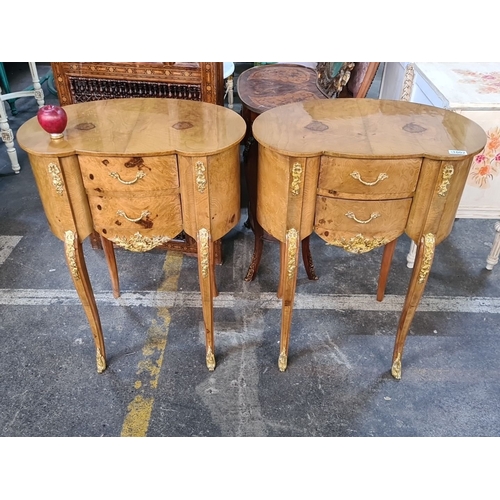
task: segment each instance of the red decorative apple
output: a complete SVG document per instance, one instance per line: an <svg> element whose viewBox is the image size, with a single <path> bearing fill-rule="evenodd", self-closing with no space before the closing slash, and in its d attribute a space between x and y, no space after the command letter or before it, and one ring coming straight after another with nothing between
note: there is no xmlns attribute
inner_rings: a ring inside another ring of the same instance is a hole
<svg viewBox="0 0 500 500"><path fill-rule="evenodd" d="M54 105L45 105L38 109L37 118L39 123L42 128L51 135L51 139L58 139L63 137L63 133L67 124L67 115L62 107Z"/></svg>

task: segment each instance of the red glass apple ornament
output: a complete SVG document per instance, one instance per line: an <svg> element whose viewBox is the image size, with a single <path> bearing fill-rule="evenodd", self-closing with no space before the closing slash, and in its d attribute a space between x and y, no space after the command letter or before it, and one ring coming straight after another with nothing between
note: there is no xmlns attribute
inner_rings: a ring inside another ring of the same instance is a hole
<svg viewBox="0 0 500 500"><path fill-rule="evenodd" d="M54 105L45 105L38 109L37 118L39 123L42 128L51 135L51 139L59 139L63 137L63 133L67 124L67 115L62 107Z"/></svg>

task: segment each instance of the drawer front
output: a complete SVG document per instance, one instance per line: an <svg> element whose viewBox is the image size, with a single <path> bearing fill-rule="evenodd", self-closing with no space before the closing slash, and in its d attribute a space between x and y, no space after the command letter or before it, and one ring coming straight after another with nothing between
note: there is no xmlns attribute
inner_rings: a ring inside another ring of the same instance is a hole
<svg viewBox="0 0 500 500"><path fill-rule="evenodd" d="M401 235L405 229L411 205L412 199L381 201L357 201L336 199L324 197L318 197L316 207L315 232L328 243L343 247L358 254L389 242ZM361 237L366 240L366 248L362 251L358 245L356 250L349 248L349 242L356 242Z"/></svg>
<svg viewBox="0 0 500 500"><path fill-rule="evenodd" d="M158 236L174 238L182 231L182 214L179 194L175 193L160 192L154 196L132 196L128 195L116 196L89 196L89 202L95 229L109 240L119 237L131 237L137 232L144 236Z"/></svg>
<svg viewBox="0 0 500 500"><path fill-rule="evenodd" d="M420 170L421 162L420 158L388 160L365 160L338 158L324 156L321 160L320 172L318 184L318 195L355 199L394 199L411 197L415 190Z"/></svg>
<svg viewBox="0 0 500 500"><path fill-rule="evenodd" d="M155 157L107 157L79 156L79 160L85 187L88 193L110 191L123 191L127 192L144 191L157 191L179 187L176 155Z"/></svg>

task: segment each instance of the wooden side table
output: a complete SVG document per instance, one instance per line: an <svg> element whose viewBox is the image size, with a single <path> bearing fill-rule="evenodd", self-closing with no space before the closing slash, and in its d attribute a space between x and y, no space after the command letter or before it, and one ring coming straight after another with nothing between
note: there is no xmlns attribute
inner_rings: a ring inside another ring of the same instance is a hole
<svg viewBox="0 0 500 500"><path fill-rule="evenodd" d="M207 102L224 106L224 66L222 62L51 62L58 95L61 106L97 100L123 98L142 98L146 97L180 99ZM187 255L196 256L197 250L196 240L183 232L159 248L166 250L181 251ZM215 241L215 264L223 264L221 241ZM90 239L93 248L102 248L97 234L91 234Z"/></svg>
<svg viewBox="0 0 500 500"><path fill-rule="evenodd" d="M105 345L99 315L85 263L81 242L95 230L101 235L116 298L119 294L118 275L113 244L135 252L145 252L166 243L182 230L196 240L198 253L198 266L206 335L206 364L211 371L215 368L213 317L213 297L217 295L214 270L214 241L221 238L238 223L240 214L239 145L245 133L245 124L242 118L231 110L213 104L182 100L137 98L97 101L66 106L68 124L63 138L54 140L42 130L35 117L21 126L18 132L18 142L28 153L46 215L53 234L64 242L66 258L73 282L88 318L96 346L97 369L101 373L106 367Z"/></svg>
<svg viewBox="0 0 500 500"><path fill-rule="evenodd" d="M249 203L248 209L249 213L247 224L254 232L254 250L250 266L245 277L245 281L253 281L259 266L262 253L263 239L272 239L269 235L264 233L258 222L256 215L257 199L257 144L253 141L252 130L252 125L255 119L262 113L281 105L313 99L327 99L317 86L317 74L312 68L293 64L273 64L253 67L245 71L239 76L237 84L238 95L242 103L242 115L247 125L247 132L245 141L244 164ZM309 246L309 237L302 241L302 254L305 268L309 279L313 280L317 279Z"/></svg>
<svg viewBox="0 0 500 500"><path fill-rule="evenodd" d="M448 236L452 229L456 211L473 158L486 144L486 135L479 125L467 118L443 109L405 102L364 99L314 100L282 106L268 111L255 119L252 133L259 144L257 200L257 219L262 228L281 242L280 279L278 294L282 299L281 336L278 365L280 370L286 370L297 273L299 244L314 231L328 244L337 246L354 253L363 253L385 244L381 281L386 279L390 261L388 243L393 242L404 232L417 244L417 255L399 324L394 348L391 372L396 379L401 378L401 360L406 337L429 275L436 246Z"/></svg>

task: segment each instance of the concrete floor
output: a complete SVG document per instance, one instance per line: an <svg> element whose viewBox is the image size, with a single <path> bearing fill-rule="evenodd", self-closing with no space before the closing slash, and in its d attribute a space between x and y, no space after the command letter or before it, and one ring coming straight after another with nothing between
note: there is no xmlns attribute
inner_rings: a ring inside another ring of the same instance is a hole
<svg viewBox="0 0 500 500"><path fill-rule="evenodd" d="M253 234L244 227L245 209L238 227L223 239L224 264L216 269L220 296L215 300L216 370L208 373L204 360L204 340L195 259L172 252L153 251L143 255L116 250L123 297L113 300L104 255L83 244L106 340L109 367L102 375L96 372L92 336L65 264L62 243L50 233L26 155L18 148L22 171L12 176L4 144L0 146L0 436L9 436L431 436L500 436L500 265L487 272L484 264L494 237L494 220L457 220L450 237L438 247L428 284L406 343L401 382L390 376L391 356L396 328L411 271L405 265L410 240L403 235L397 245L384 302L375 301L381 249L357 256L326 245L313 234L311 246L319 281L310 283L300 266L287 372L278 372L280 304L275 295L278 281L278 246L266 241L260 271L254 283L243 282L253 247ZM37 112L36 102L28 98L17 101L18 115L9 118L14 131ZM26 87L27 65L5 63L13 89ZM58 103L44 83L47 103ZM51 68L45 63L39 64L40 76Z"/></svg>

